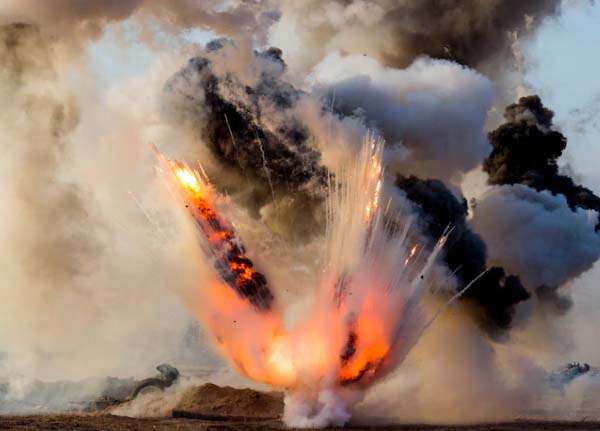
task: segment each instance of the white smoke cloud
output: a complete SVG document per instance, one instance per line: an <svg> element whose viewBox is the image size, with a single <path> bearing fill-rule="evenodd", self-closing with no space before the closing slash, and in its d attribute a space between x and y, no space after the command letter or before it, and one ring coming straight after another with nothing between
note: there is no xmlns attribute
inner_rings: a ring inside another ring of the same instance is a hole
<svg viewBox="0 0 600 431"><path fill-rule="evenodd" d="M4 150L0 162L0 192L4 199L0 219L0 265L5 268L0 296L0 368L2 381L20 376L29 379L78 379L94 376L144 376L152 373L155 365L176 358L185 349L183 337L195 319L186 304L185 294L195 287L197 272L194 240L187 230L185 218L180 214L154 171L155 161L149 142L171 142L185 137L161 122L156 107L156 96L175 62L170 53L142 78L122 82L106 94L98 93L84 60L62 65L54 61L51 50L34 27L14 26L0 29L0 42L12 38L16 43L0 43L2 113L0 117L0 142Z"/></svg>
<svg viewBox="0 0 600 431"><path fill-rule="evenodd" d="M459 181L462 175L479 164L489 151L484 129L486 114L492 103L494 94L492 82L477 72L448 61L423 58L417 60L406 69L387 68L367 56L343 56L337 53L330 55L317 65L310 76L310 80L318 93L328 95L334 110L338 110L362 120L367 127L376 129L386 139L392 158L397 162L394 167L405 174L418 174L428 177Z"/></svg>

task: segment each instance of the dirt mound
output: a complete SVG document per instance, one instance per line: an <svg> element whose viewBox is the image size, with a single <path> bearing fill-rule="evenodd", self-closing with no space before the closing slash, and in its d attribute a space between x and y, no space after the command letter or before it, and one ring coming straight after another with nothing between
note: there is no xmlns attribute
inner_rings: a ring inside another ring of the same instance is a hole
<svg viewBox="0 0 600 431"><path fill-rule="evenodd" d="M192 388L185 393L173 411L173 417L186 417L213 420L253 420L276 419L282 416L283 410L283 394L279 392L262 392L250 389L240 389L229 387L221 387L208 383L201 386Z"/></svg>

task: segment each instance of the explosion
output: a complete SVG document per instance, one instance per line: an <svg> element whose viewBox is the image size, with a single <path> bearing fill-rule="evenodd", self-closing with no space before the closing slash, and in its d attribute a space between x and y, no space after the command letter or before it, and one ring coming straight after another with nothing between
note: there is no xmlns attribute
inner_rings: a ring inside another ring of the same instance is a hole
<svg viewBox="0 0 600 431"><path fill-rule="evenodd" d="M297 427L344 425L350 420L457 421L505 419L537 407L543 372L566 360L598 361L590 340L597 322L594 301L577 286L593 285L600 255L600 202L593 172L581 172L582 142L567 145L569 103L553 98L535 78L529 87L529 44L548 17L561 17L572 8L595 18L600 10L561 0L518 2L451 0L190 1L123 0L118 2L8 0L0 12L0 140L5 150L0 158L0 188L4 199L0 227L3 286L0 293L0 393L28 408L34 389L23 387L22 376L43 381L81 380L96 376L140 377L160 363L210 370L211 383L240 385L228 372L286 392L285 423ZM459 303L429 332L430 324L453 302ZM52 405L67 409L72 400L64 394ZM598 106L595 96L587 109L592 119ZM149 142L158 145L158 170Z"/></svg>
<svg viewBox="0 0 600 431"><path fill-rule="evenodd" d="M325 258L318 286L317 301L313 312L298 326L289 330L284 329L279 311L264 275L256 271L231 223L222 216L218 208L219 197L201 167L199 172L184 164L159 157L181 199L198 228L200 247L206 260L213 264L214 280L203 293L209 308L204 313L215 316L209 326L215 340L230 363L248 377L288 391L308 405L308 421L316 426L344 424L350 418L345 409L352 391L363 390L402 362L428 325L428 318L422 302L431 285L430 271L446 239L446 232L428 256L415 258L418 244L411 245L411 221L391 216L380 205L384 171L382 167L383 142L370 136L356 156L329 179L328 212ZM237 325L256 327L262 332L254 332L241 343L235 329L219 321L232 313L230 308L237 308ZM325 390L334 395L342 413L332 416L327 412L329 408L319 397ZM300 425L289 411L286 418L289 425Z"/></svg>

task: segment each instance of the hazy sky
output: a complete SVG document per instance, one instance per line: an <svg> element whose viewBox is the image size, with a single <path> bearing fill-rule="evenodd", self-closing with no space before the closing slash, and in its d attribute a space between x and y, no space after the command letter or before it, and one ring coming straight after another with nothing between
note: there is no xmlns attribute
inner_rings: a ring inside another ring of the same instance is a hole
<svg viewBox="0 0 600 431"><path fill-rule="evenodd" d="M577 171L592 180L589 186L600 192L600 3L593 4L582 1L565 9L564 13L557 19L547 19L528 48L531 64L527 77L532 89L540 94L545 104L555 111L557 122L569 139L568 157ZM574 110L583 110L578 116Z"/></svg>

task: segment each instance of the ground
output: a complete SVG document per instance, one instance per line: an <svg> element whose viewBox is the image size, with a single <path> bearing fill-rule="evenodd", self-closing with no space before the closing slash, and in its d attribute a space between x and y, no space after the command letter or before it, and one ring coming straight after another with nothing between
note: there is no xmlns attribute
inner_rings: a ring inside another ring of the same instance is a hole
<svg viewBox="0 0 600 431"><path fill-rule="evenodd" d="M66 414L64 415L7 416L0 416L0 430L37 431L58 430L95 431L193 431L215 431L254 430L260 431L277 430L284 428L279 421L263 421L251 422L207 421L195 419L172 418L154 419L138 419L108 415ZM349 427L357 431L363 429L373 431L395 430L400 431L439 431L443 430L490 431L510 431L533 430L564 431L587 430L600 430L600 421L580 421L574 422L552 421L514 421L501 423L459 426L425 425L401 425L385 427Z"/></svg>

